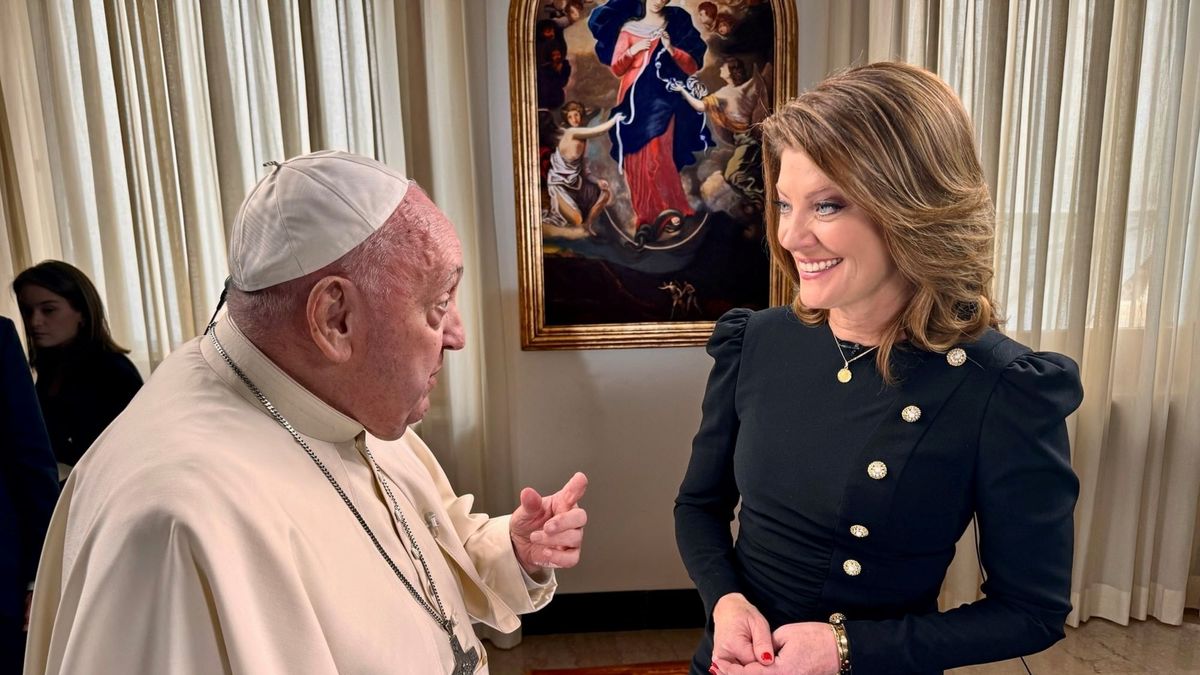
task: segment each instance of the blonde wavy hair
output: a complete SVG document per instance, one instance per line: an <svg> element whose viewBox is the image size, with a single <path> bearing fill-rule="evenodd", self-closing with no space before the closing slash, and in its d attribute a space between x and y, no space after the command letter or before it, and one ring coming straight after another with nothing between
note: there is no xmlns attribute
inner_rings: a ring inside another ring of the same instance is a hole
<svg viewBox="0 0 1200 675"><path fill-rule="evenodd" d="M971 122L959 99L946 83L926 70L902 63L882 62L851 68L831 76L811 90L788 102L762 123L767 204L774 205L782 151L800 150L880 227L888 250L899 271L915 291L908 305L890 320L881 338L875 362L886 383L895 382L889 358L898 341L906 338L919 348L940 353L999 326L997 305L991 294L995 221L994 208L977 154ZM767 208L768 240L772 258L797 287L800 283L793 257L779 244L777 208ZM792 309L805 324L818 325L828 320L828 310L805 307L797 292Z"/></svg>

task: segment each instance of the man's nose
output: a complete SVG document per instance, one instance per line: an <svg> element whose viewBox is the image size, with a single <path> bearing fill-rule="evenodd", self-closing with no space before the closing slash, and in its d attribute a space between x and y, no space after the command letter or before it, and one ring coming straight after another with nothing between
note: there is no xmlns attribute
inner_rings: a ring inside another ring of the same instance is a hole
<svg viewBox="0 0 1200 675"><path fill-rule="evenodd" d="M460 350L464 348L465 344L465 329L457 305L453 305L447 317L447 324L443 334L443 342L444 348L452 350Z"/></svg>

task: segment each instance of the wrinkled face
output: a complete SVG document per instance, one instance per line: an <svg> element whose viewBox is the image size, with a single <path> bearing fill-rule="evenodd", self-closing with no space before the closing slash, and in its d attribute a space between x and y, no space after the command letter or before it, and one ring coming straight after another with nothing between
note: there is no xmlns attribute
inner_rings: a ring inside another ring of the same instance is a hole
<svg viewBox="0 0 1200 675"><path fill-rule="evenodd" d="M465 334L456 302L457 289L463 272L461 245L451 223L423 193L413 190L405 201L412 201L409 217L421 219L423 232L415 237L415 260L405 262L410 266L401 288L376 301L381 305L373 312L376 322L371 328L364 374L364 400L370 414L360 420L372 433L386 440L399 437L407 427L423 418L429 409L429 398L443 364L444 351L462 349L465 344Z"/></svg>
<svg viewBox="0 0 1200 675"><path fill-rule="evenodd" d="M25 284L18 294L18 302L22 317L36 347L40 349L64 346L70 343L76 338L83 323L83 315L72 307L66 298L43 287L32 284Z"/></svg>
<svg viewBox="0 0 1200 675"><path fill-rule="evenodd" d="M580 126L582 119L582 115L578 110L572 109L566 113L566 119L569 126L574 127Z"/></svg>
<svg viewBox="0 0 1200 675"><path fill-rule="evenodd" d="M848 201L841 189L826 176L803 151L786 149L781 155L777 184L778 236L780 245L791 254L800 278L800 298L807 308L849 311L867 311L876 307L890 307L896 299L908 296L908 286L891 257L879 226L872 222L862 210Z"/></svg>

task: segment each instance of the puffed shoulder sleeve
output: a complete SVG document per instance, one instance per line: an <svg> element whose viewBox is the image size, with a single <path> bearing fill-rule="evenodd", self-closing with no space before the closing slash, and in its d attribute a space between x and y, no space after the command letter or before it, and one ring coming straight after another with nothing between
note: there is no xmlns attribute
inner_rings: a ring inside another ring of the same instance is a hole
<svg viewBox="0 0 1200 675"><path fill-rule="evenodd" d="M735 372L740 356L744 333L753 311L745 308L736 308L727 312L718 319L706 347L707 353L714 358L719 366L723 360L727 361L732 358Z"/></svg>
<svg viewBox="0 0 1200 675"><path fill-rule="evenodd" d="M1073 514L1079 483L1072 469L1065 418L1080 405L1083 394L1076 364L1060 354L1025 352L1002 366L991 389L980 429L974 485L974 510L979 526L981 562L986 574L981 600L942 613L906 616L898 620L847 622L854 670L875 673L925 672L1013 658L1043 650L1064 636L1064 622L1069 612L1073 541Z"/></svg>
<svg viewBox="0 0 1200 675"><path fill-rule="evenodd" d="M1013 359L1005 368L993 392L989 407L989 418L1002 414L1006 408L1018 408L1022 416L1033 414L1050 422L1060 422L1077 409L1082 402L1083 394L1078 367L1071 358L1054 352L1028 352Z"/></svg>
<svg viewBox="0 0 1200 675"><path fill-rule="evenodd" d="M987 595L1020 610L1030 619L1022 627L1014 620L1012 629L1027 639L1035 652L1063 637L1063 624L1070 609L1070 586L1073 544L1073 513L1078 493L1078 480L1071 467L1066 418L1079 407L1083 396L1077 365L1067 356L1051 353L1025 353L1007 364L991 395L981 431L976 479L977 515L980 528L982 561L988 576L982 590Z"/></svg>
<svg viewBox="0 0 1200 675"><path fill-rule="evenodd" d="M733 475L733 451L739 427L735 398L741 363L743 340L752 312L746 309L734 309L720 318L706 348L714 361L703 400L701 425L693 441L692 455L675 503L675 523L677 543L684 563L710 615L717 601L725 594L741 591L732 561L732 539L730 524L739 497Z"/></svg>

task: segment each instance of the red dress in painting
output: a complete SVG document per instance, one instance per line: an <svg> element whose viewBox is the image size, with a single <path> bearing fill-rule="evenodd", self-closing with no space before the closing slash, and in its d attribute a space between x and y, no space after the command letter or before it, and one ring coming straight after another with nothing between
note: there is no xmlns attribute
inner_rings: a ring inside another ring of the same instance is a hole
<svg viewBox="0 0 1200 675"><path fill-rule="evenodd" d="M642 149L623 155L623 172L629 188L638 226L653 223L664 210L675 209L685 216L693 215L682 187L681 178L673 157L674 124L673 120L664 133L651 139ZM651 36L639 34L639 27L628 23L621 31L614 50L611 69L620 79L617 101L623 101L630 87L634 85L645 68L653 66L651 59L660 48L661 38L652 36L650 48L632 55L628 52L634 44ZM686 51L673 46L669 53L684 74L692 75L698 68L697 62ZM635 126L638 122L635 109L628 123ZM667 92L664 88L661 95L675 97L679 94ZM664 222L655 234L656 238L661 232Z"/></svg>

